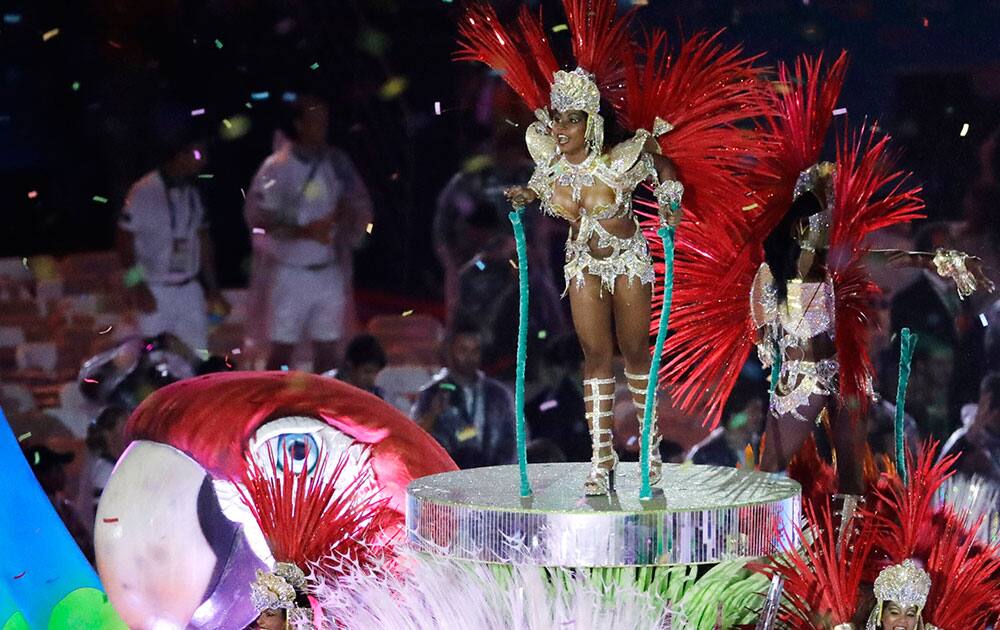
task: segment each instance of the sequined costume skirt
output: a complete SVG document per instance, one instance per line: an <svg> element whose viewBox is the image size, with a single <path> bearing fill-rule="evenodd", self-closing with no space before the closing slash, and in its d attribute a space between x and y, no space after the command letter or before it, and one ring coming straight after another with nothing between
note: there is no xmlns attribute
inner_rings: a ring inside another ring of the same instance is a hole
<svg viewBox="0 0 1000 630"><path fill-rule="evenodd" d="M575 282L577 289L583 288L586 273L601 279L601 289L613 294L616 280L621 276L627 277L629 284L636 280L643 284L651 284L655 278L654 268L646 240L637 223L635 232L629 237L624 238L608 233L598 222L593 221L587 230L582 229L575 239L571 235L566 244L566 261L564 268L566 286L563 295L567 292L571 283ZM589 243L591 235L597 235L597 249L611 249L611 254L599 257L593 255Z"/></svg>
<svg viewBox="0 0 1000 630"><path fill-rule="evenodd" d="M811 395L831 395L837 391L837 377L840 364L834 359L825 359L818 361L789 360L782 363L778 386L771 398L771 409L778 416L789 414L799 420L808 421L798 410L802 407L807 406Z"/></svg>

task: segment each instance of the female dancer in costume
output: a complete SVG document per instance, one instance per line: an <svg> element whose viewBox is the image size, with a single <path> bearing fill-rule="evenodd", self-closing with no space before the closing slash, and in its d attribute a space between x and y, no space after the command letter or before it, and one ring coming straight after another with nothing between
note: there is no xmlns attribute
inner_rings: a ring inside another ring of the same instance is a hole
<svg viewBox="0 0 1000 630"><path fill-rule="evenodd" d="M839 139L836 164L818 163L846 69L846 55L842 55L821 74L822 60L798 59L793 71L781 63L775 90L770 94L773 115L763 117L763 137L771 150L755 170L758 203L712 215L678 236L676 285L671 323L675 333L666 341L663 377L674 386L675 399L686 412L704 412L715 423L754 342L763 364L775 367L769 426L761 454L761 468L771 471L783 470L828 408L837 449L841 492L859 494L861 489L861 464L858 447L866 432L853 423L863 422L871 394L872 365L867 350L872 301L879 294L864 265L874 254L896 263L936 264L941 274L955 279L963 289L975 288L977 267L971 272L963 265L967 257L954 251L929 254L869 251L864 241L874 230L921 217L920 187L906 187L903 174L895 170L888 154L888 138L876 139L871 130Z"/></svg>
<svg viewBox="0 0 1000 630"><path fill-rule="evenodd" d="M678 225L685 182L697 182L706 202L721 203L743 196L745 189L730 171L751 152L751 146L733 126L736 121L755 115L752 59L741 58L739 49L722 50L713 37L695 35L673 56L667 54L664 34L654 32L639 62L627 31L632 12L617 21L615 0L563 0L578 68L570 72L559 69L539 20L523 8L517 19L519 33L502 28L489 4L471 5L460 26L462 46L458 59L481 61L496 69L539 118L527 129L526 142L536 167L529 183L506 191L515 208L540 200L543 211L570 222L564 271L575 328L584 352L584 397L592 441L591 470L583 488L588 496L612 493L617 460L612 439L615 382L613 370L614 334L623 357L628 387L639 417L643 416L650 363L649 334L652 327L654 264L633 205L633 194L641 183L653 189L655 225ZM650 426L650 481L657 484L662 474L655 414ZM609 141L604 126L614 118L635 135L622 142ZM685 201L685 211L696 217L703 211Z"/></svg>

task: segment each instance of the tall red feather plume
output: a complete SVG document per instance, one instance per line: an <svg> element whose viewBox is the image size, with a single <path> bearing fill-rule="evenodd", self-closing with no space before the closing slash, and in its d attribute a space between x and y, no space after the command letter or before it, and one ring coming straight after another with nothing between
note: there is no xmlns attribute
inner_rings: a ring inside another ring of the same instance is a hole
<svg viewBox="0 0 1000 630"><path fill-rule="evenodd" d="M706 422L717 424L722 405L732 387L751 345L747 301L751 276L743 272L750 264L738 265L739 256L746 256L746 243L752 234L744 208L755 203L744 173L748 164L761 159L766 149L757 134L737 127L751 118L770 113L763 83L757 79L756 57L745 56L739 47L727 48L718 42L721 33L699 33L680 42L678 49L672 50L664 32L654 32L637 52L637 61L625 63L625 99L620 105L620 120L627 129L652 128L656 116L675 126L658 140L663 154L670 159L684 187L684 219L676 233L673 305L670 318L672 332L665 347L661 378L670 385L672 398L688 412L707 412ZM662 278L662 246L655 234L658 221L656 204L640 197L635 206L647 235L658 275ZM657 330L663 306L662 281L655 284L651 330ZM716 396L711 393L719 383L726 396Z"/></svg>
<svg viewBox="0 0 1000 630"><path fill-rule="evenodd" d="M554 73L559 69L559 65L553 53L543 25L541 6L537 16L533 15L527 6L522 6L518 13L517 22L522 34L522 39L530 51L530 56L533 60L544 83L543 106L545 102Z"/></svg>
<svg viewBox="0 0 1000 630"><path fill-rule="evenodd" d="M952 474L957 455L948 455L935 462L938 442L928 442L921 447L915 462L909 461L909 482L904 484L899 474L894 470L882 475L881 482L873 492L866 511L875 528L876 545L894 565L908 558L926 560L941 529L934 524L934 496L941 486Z"/></svg>
<svg viewBox="0 0 1000 630"><path fill-rule="evenodd" d="M925 608L925 619L938 628L984 628L996 620L997 613L1000 609L1000 547L994 545L978 552L973 549L976 540L955 523L951 523L939 536L927 562L926 568L931 578L931 588Z"/></svg>
<svg viewBox="0 0 1000 630"><path fill-rule="evenodd" d="M622 80L631 44L629 28L636 9L631 9L618 19L616 0L562 0L572 40L572 48L577 65L594 74L603 97L613 102Z"/></svg>
<svg viewBox="0 0 1000 630"><path fill-rule="evenodd" d="M294 564L305 571L311 566L328 577L337 577L345 566L364 566L376 560L385 551L384 526L387 516L387 500L378 497L377 490L366 490L364 477L360 475L347 480L348 455L342 455L330 471L327 455L320 450L315 469L311 472L305 467L295 473L289 465L279 470L273 452L269 451L269 464L266 468L251 457L246 463L240 493L261 529L276 560Z"/></svg>
<svg viewBox="0 0 1000 630"><path fill-rule="evenodd" d="M888 148L888 135L876 140L873 129L863 129L852 137L838 140L837 149L837 169L834 179L835 202L832 212L830 248L827 263L835 287L836 340L841 398L855 420L866 415L873 369L868 351L870 323L873 317L873 300L881 291L873 282L863 262L865 238L876 230L922 217L923 203L919 196L920 187L908 185L906 173L895 169Z"/></svg>
<svg viewBox="0 0 1000 630"><path fill-rule="evenodd" d="M543 31L538 23L523 9L518 19L524 32L515 34L507 30L501 23L493 7L484 1L468 5L459 25L459 49L454 55L456 60L481 62L500 73L502 78L525 102L531 110L547 106L551 73L548 68L554 61L550 48L547 56L544 52L548 47ZM533 56L526 55L524 50L532 50Z"/></svg>
<svg viewBox="0 0 1000 630"><path fill-rule="evenodd" d="M830 506L824 505L815 511L808 503L802 508L809 529L797 531L803 545L769 557L766 563L750 565L752 569L769 577L779 574L784 580L784 600L778 618L787 628L802 629L824 628L851 621L857 610L859 588L865 576L867 563L872 550L871 524L864 518L852 520L852 526L838 548L839 528L835 526Z"/></svg>

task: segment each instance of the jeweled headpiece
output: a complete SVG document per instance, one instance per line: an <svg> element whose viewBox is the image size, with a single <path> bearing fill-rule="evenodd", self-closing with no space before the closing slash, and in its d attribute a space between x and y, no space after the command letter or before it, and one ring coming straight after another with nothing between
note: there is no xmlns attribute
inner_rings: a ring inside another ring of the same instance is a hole
<svg viewBox="0 0 1000 630"><path fill-rule="evenodd" d="M923 608L926 602L931 586L931 580L929 574L919 567L913 560L908 559L899 564L888 567L880 572L874 584L874 596L881 602L892 601L905 608L912 606Z"/></svg>
<svg viewBox="0 0 1000 630"><path fill-rule="evenodd" d="M555 72L550 94L552 109L559 112L578 110L594 115L600 111L600 91L594 80L594 76L582 68L578 67L571 72L560 70Z"/></svg>
<svg viewBox="0 0 1000 630"><path fill-rule="evenodd" d="M295 609L296 591L305 585L305 575L302 570L291 563L277 563L273 572L265 572L258 569L256 573L256 579L251 585L251 600L255 608L259 612L266 610L276 610L280 609L291 610Z"/></svg>
<svg viewBox="0 0 1000 630"><path fill-rule="evenodd" d="M793 190L793 201L798 199L801 195L807 192L813 192L825 205L825 209L831 208L833 204L833 188L829 183L836 170L836 165L830 162L819 162L800 172Z"/></svg>

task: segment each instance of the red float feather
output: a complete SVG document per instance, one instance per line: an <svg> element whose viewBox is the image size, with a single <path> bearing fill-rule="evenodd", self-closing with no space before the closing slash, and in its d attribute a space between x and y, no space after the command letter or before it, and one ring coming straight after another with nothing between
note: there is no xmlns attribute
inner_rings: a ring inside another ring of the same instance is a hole
<svg viewBox="0 0 1000 630"><path fill-rule="evenodd" d="M379 498L377 491L365 489L365 477L360 475L348 480L345 471L349 460L346 452L329 471L327 455L320 450L317 465L311 473L304 465L298 473L286 466L279 470L273 454L269 449L269 466L263 466L250 457L246 464L240 494L260 527L276 560L291 563L304 570L311 567L328 577L336 577L344 566L365 566L382 557L386 544L384 527L390 517L386 498Z"/></svg>
<svg viewBox="0 0 1000 630"><path fill-rule="evenodd" d="M752 569L769 577L779 574L784 580L784 601L778 616L783 628L803 629L826 628L851 621L857 611L859 588L864 579L867 563L872 550L871 524L863 518L852 520L852 526L838 546L839 529L835 524L829 505L823 505L817 510L805 503L802 510L809 528L797 530L803 546L770 556L767 563L750 565Z"/></svg>
<svg viewBox="0 0 1000 630"><path fill-rule="evenodd" d="M1000 609L1000 547L994 545L982 550L974 549L975 539L953 521L938 537L928 560L926 568L931 578L931 587L925 610L925 619L936 627L949 629L984 628L996 620L997 613ZM982 523L981 519L975 525L976 529Z"/></svg>

